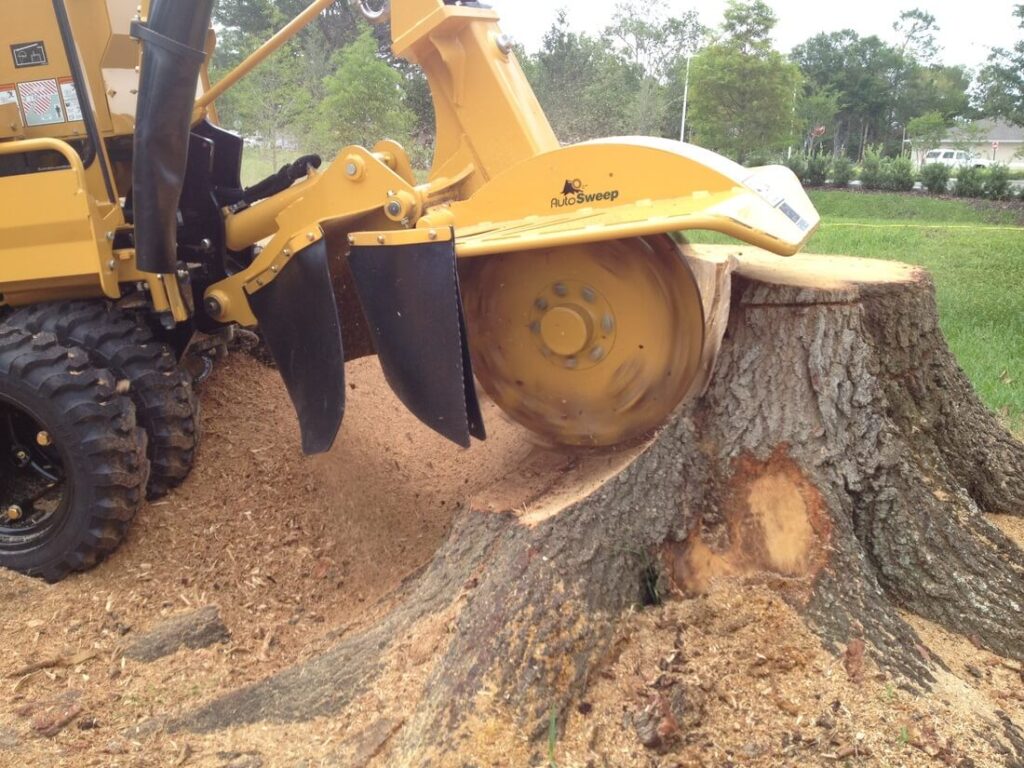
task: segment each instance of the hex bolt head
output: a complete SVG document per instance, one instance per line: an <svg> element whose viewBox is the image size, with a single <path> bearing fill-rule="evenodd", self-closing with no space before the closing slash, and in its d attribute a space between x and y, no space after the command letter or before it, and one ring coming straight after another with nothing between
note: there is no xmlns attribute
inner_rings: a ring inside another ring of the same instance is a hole
<svg viewBox="0 0 1024 768"><path fill-rule="evenodd" d="M593 289L589 287L585 287L582 291L582 296L587 303L593 303L596 299L596 293Z"/></svg>
<svg viewBox="0 0 1024 768"><path fill-rule="evenodd" d="M553 288L555 294L560 297L565 297L568 293L568 287L563 283L556 283Z"/></svg>
<svg viewBox="0 0 1024 768"><path fill-rule="evenodd" d="M390 216L397 216L401 215L402 211L402 205L397 201L391 201L387 206L387 211Z"/></svg>
<svg viewBox="0 0 1024 768"><path fill-rule="evenodd" d="M347 176L352 177L356 176L358 172L358 166L353 162L349 162L345 167L345 171Z"/></svg>

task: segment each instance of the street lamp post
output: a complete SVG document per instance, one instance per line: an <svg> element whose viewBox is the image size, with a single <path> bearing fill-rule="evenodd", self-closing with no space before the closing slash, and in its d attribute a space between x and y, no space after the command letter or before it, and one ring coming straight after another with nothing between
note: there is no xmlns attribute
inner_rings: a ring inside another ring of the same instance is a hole
<svg viewBox="0 0 1024 768"><path fill-rule="evenodd" d="M684 84L684 89L681 126L680 141L686 141L685 135L688 109L688 98L690 75L690 68L692 60L692 53L687 58L686 70Z"/></svg>

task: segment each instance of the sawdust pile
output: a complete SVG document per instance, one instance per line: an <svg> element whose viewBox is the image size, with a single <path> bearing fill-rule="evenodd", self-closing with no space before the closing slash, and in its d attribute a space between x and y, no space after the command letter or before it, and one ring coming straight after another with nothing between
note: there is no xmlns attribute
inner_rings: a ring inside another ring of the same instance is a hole
<svg viewBox="0 0 1024 768"><path fill-rule="evenodd" d="M196 469L181 490L143 509L125 545L103 566L53 587L0 571L0 633L6 644L0 667L0 767L99 766L388 766L387 757L360 757L353 721L328 717L290 725L262 724L204 736L137 727L164 716L174 716L329 648L341 633L388 610L390 594L428 561L446 535L453 514L464 500L484 494L537 452L528 439L487 407L492 439L466 453L428 432L401 408L383 384L375 360L349 366L349 409L340 442L330 455L310 460L301 456L295 417L276 372L238 354L203 386L204 442ZM1003 734L997 710L1024 721L1024 687L1020 667L915 621L927 645L951 664L933 693L917 698L883 677L856 650L837 657L826 652L792 612L765 585L750 581L716 584L707 598L669 602L626 618L615 653L547 750L528 745L514 730L470 749L452 765L663 766L996 766L1004 763L986 736ZM216 604L232 639L227 643L178 653L147 664L124 659L124 648L168 616ZM404 691L375 691L377 713L401 723Z"/></svg>

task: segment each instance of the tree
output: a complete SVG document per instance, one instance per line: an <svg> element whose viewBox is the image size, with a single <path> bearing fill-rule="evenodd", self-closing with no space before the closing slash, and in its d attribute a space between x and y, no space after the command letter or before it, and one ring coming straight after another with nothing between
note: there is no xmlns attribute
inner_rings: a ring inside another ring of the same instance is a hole
<svg viewBox="0 0 1024 768"><path fill-rule="evenodd" d="M629 134L637 119L634 113L634 102L644 80L640 66L629 64L604 41L571 30L564 9L544 36L540 51L524 60L524 68L556 133L563 142L572 143L605 135Z"/></svg>
<svg viewBox="0 0 1024 768"><path fill-rule="evenodd" d="M1024 125L1024 39L1020 39L1011 50L999 48L993 49L987 64L979 75L979 86L978 91L982 109L986 114L1003 117L1018 125ZM1014 15L1019 21L1020 27L1024 31L1024 4L1015 5Z"/></svg>
<svg viewBox="0 0 1024 768"><path fill-rule="evenodd" d="M907 124L907 134L913 142L913 146L917 153L919 162L923 159L924 153L938 145L948 132L950 126L944 115L938 112L930 112L912 119Z"/></svg>
<svg viewBox="0 0 1024 768"><path fill-rule="evenodd" d="M915 9L901 13L899 18L893 25L893 29L901 39L900 53L912 60L922 63L929 64L934 61L939 51L935 36L939 30L935 16L920 9Z"/></svg>
<svg viewBox="0 0 1024 768"><path fill-rule="evenodd" d="M332 154L346 144L357 144L370 147L382 138L391 138L401 142L410 140L416 117L406 104L402 75L379 57L377 41L370 30L366 28L352 44L338 51L332 58L332 72L324 81L325 97L318 110L320 117L316 139L320 147Z"/></svg>
<svg viewBox="0 0 1024 768"><path fill-rule="evenodd" d="M760 0L745 4L733 0L729 5L719 41L694 57L691 76L692 113L695 136L700 143L741 161L753 154L781 150L793 139L795 101L802 82L799 69L771 48L770 35L775 17Z"/></svg>

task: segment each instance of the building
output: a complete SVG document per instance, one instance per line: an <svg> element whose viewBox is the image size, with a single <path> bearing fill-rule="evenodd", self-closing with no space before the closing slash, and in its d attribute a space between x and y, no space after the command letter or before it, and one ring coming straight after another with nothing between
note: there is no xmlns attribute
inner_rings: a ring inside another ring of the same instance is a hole
<svg viewBox="0 0 1024 768"><path fill-rule="evenodd" d="M1017 169L1024 169L1024 127L1016 126L998 119L983 119L952 129L940 143L940 148L962 149L995 163L1005 164Z"/></svg>

